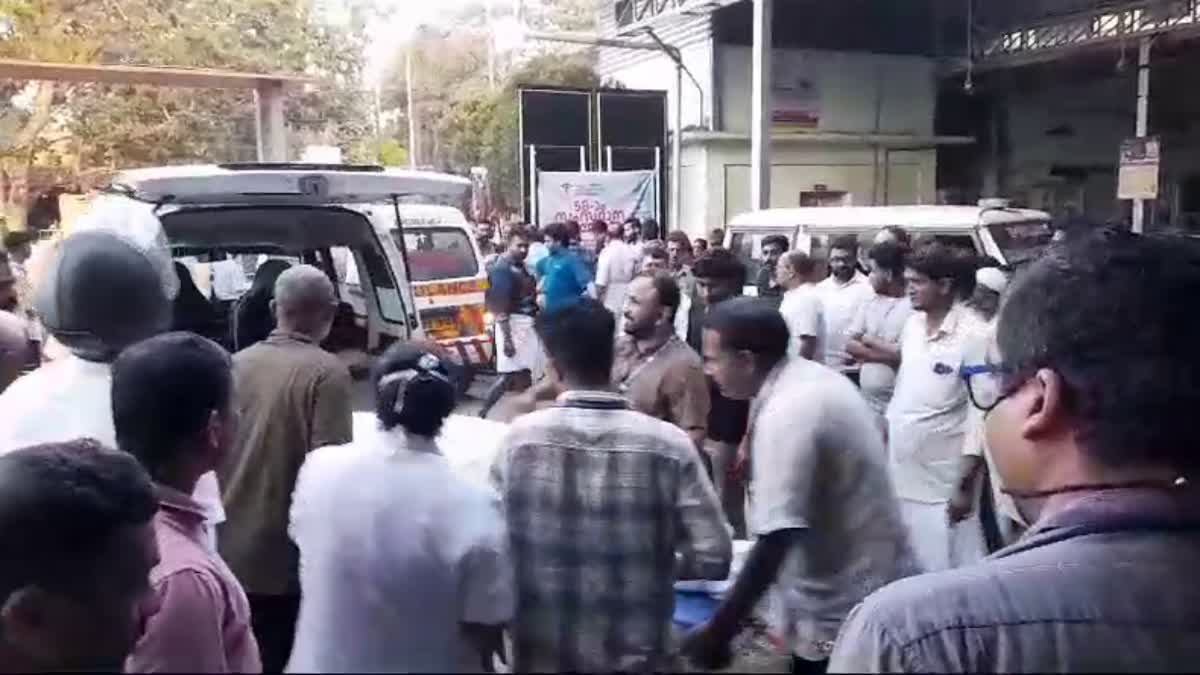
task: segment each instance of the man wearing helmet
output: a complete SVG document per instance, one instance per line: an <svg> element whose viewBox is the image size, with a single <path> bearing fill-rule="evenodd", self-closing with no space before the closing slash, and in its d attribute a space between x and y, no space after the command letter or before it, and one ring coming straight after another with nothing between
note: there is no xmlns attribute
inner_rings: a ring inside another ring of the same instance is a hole
<svg viewBox="0 0 1200 675"><path fill-rule="evenodd" d="M124 347L166 330L170 326L172 298L178 288L161 225L148 205L115 199L100 202L92 213L78 222L76 233L63 240L36 282L35 307L46 329L68 353L17 380L0 395L0 455L32 445L92 438L109 447L117 447L111 407L111 363ZM215 475L209 472L198 481L195 497L205 508L210 527L224 519Z"/></svg>

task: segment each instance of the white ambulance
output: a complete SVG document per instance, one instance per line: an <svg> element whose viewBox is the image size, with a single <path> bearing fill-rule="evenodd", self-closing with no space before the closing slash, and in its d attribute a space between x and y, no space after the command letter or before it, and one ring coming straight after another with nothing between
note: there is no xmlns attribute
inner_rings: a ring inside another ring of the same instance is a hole
<svg viewBox="0 0 1200 675"><path fill-rule="evenodd" d="M473 237L461 212L450 206L418 206L466 203L471 183L465 178L431 172L390 169L374 166L286 164L228 164L135 169L117 175L104 198L134 199L154 204L175 256L207 266L241 264L248 280L263 259L278 258L319 266L337 281L341 305L334 327L345 347L373 354L397 339L437 339L468 365L489 361L491 350L482 309L485 277ZM229 335L227 316L220 317L226 324L214 326L209 336L219 339ZM406 213L422 225L408 232Z"/></svg>

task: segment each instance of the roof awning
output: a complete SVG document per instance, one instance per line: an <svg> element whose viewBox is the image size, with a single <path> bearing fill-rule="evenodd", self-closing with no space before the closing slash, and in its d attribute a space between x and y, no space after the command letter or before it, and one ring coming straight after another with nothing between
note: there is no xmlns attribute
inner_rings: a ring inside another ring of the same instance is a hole
<svg viewBox="0 0 1200 675"><path fill-rule="evenodd" d="M54 63L9 59L0 59L0 79L9 79L45 81L88 82L135 85L151 85L169 87L242 89L258 89L268 85L298 86L316 81L309 77L293 74L271 73L247 73L214 69L123 65L105 65Z"/></svg>

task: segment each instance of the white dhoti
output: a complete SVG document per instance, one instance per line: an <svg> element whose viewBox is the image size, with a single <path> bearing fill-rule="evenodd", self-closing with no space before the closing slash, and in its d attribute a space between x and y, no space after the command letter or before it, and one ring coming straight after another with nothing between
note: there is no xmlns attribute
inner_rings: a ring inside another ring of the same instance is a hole
<svg viewBox="0 0 1200 675"><path fill-rule="evenodd" d="M926 572L942 571L977 562L987 556L986 545L978 510L961 522L951 525L947 516L947 503L925 503L900 499L901 516L909 532L912 545L919 561Z"/></svg>
<svg viewBox="0 0 1200 675"><path fill-rule="evenodd" d="M544 372L544 354L534 327L534 318L526 315L516 314L509 316L509 325L515 348L513 356L509 357L506 353L506 341L503 329L497 324L495 330L497 373L511 373L526 370L530 371L533 381L539 380Z"/></svg>

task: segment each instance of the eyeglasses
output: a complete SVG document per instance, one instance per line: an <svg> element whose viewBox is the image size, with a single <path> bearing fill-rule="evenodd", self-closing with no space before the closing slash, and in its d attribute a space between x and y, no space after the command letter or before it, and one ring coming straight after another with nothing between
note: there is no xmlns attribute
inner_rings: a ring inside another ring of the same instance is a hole
<svg viewBox="0 0 1200 675"><path fill-rule="evenodd" d="M1012 395L1016 388L1010 385L1006 388L1004 382L1006 376L1012 374L1012 370L1001 364L989 364L962 366L959 371L960 377L965 381L970 401L978 409L986 413L990 412L994 409L1005 399Z"/></svg>

